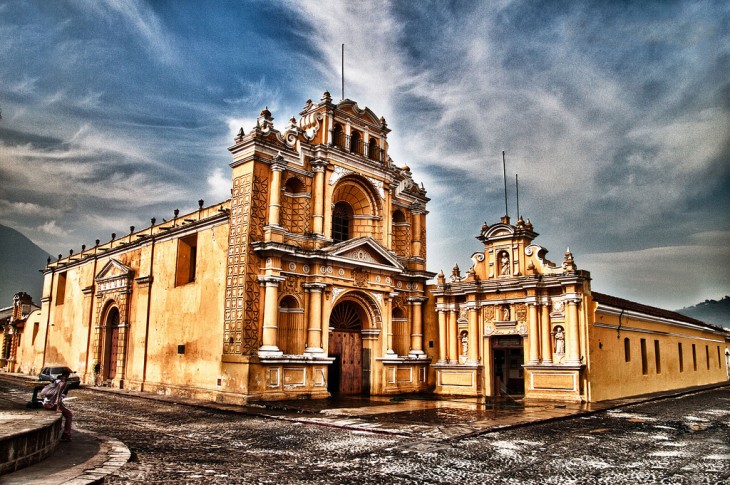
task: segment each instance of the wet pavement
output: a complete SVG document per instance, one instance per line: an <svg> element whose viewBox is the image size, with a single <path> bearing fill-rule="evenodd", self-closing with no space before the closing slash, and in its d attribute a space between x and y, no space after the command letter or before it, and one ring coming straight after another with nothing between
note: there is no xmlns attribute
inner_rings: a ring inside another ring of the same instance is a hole
<svg viewBox="0 0 730 485"><path fill-rule="evenodd" d="M730 479L730 386L715 389L653 396L591 406L551 403L526 403L507 399L480 404L468 399L426 399L421 396L334 399L322 401L293 401L234 406L147 394L97 388L77 390L69 404L79 426L126 443L132 455L128 463L105 477L108 483L150 482L215 483L623 483L724 483Z"/></svg>

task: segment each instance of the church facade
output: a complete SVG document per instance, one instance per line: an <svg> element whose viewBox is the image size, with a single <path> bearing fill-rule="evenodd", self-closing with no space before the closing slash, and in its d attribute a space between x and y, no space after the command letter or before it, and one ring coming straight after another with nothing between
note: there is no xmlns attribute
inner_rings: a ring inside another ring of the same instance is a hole
<svg viewBox="0 0 730 485"><path fill-rule="evenodd" d="M292 118L284 130L275 129L270 111L264 109L251 132L240 131L229 150L232 154L232 199L208 206L199 200L199 210L160 222L153 219L150 226L59 259L47 266L42 306L49 323L45 361L63 362L82 373L84 382L100 381L110 386L239 402L250 399L321 398L333 393L396 393L426 391L428 359L423 349L422 307L426 297L426 281L434 275L426 271L426 191L414 181L408 167L396 167L388 155L388 128L384 119L348 100L334 104L326 91L319 103L307 102L298 121Z"/></svg>
<svg viewBox="0 0 730 485"><path fill-rule="evenodd" d="M240 130L231 147L231 199L211 205L199 200L198 209L160 222L152 218L149 226L64 256L46 266L41 309L20 332L33 332L33 339L16 337L11 368L33 374L44 365L69 365L87 383L228 402L328 397L332 394L396 394L420 392L487 398L506 394L538 399L592 401L727 380L725 360L727 332L687 317L592 292L589 272L577 269L569 250L559 266L548 261L529 220L511 224L508 217L478 233L485 249L471 256L473 265L464 276L456 266L449 277L429 272L426 265L426 220L428 197L407 166L397 167L389 155L387 121L348 99L335 103L326 91L319 102L307 101L298 119L292 118L282 130L276 129L270 112L264 108L251 131Z"/></svg>
<svg viewBox="0 0 730 485"><path fill-rule="evenodd" d="M496 225L483 225L477 239L483 243L484 249L472 255L472 266L464 276L456 266L450 276L439 273L436 285L430 288L427 310L440 349L433 365L435 392L440 394L482 396L519 395L531 399L583 402L599 401L725 381L728 377L728 331L679 314L592 291L590 272L578 269L569 248L560 264L554 264L546 258L547 250L533 242L537 235L531 222L520 217L514 226L506 215Z"/></svg>

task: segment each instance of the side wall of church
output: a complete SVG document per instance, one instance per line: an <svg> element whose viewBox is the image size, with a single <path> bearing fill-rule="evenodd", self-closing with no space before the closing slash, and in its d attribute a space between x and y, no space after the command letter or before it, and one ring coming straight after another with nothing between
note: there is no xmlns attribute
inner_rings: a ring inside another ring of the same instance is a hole
<svg viewBox="0 0 730 485"><path fill-rule="evenodd" d="M194 220L167 222L139 234L142 243L130 236L87 251L65 266L50 266L46 274L42 304L38 325L30 325L25 335L34 336L22 342L22 369L35 372L42 365L67 365L77 372L87 384L106 381L109 385L148 391L206 397L229 391L238 394L245 392L247 379L228 373L221 362L225 295L225 278L229 230L228 217L218 215L222 210L215 207L187 217L209 217L209 221L193 224ZM190 258L183 257L186 248L194 247L194 271L190 271ZM118 323L113 325L111 315L116 312ZM98 379L94 368L102 370Z"/></svg>
<svg viewBox="0 0 730 485"><path fill-rule="evenodd" d="M727 380L725 357L725 341L721 333L688 325L658 321L635 315L607 315L598 311L589 329L590 333L587 372L589 383L588 395L591 402L720 382Z"/></svg>

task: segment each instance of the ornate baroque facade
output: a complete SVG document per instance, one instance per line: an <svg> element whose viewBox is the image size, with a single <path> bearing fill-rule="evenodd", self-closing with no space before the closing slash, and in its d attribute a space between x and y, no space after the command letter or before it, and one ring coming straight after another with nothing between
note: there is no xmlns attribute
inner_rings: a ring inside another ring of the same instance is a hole
<svg viewBox="0 0 730 485"><path fill-rule="evenodd" d="M589 272L578 270L569 250L558 267L545 259L546 250L535 244L533 226L520 218L513 226L506 215L499 223L483 227L478 237L485 249L472 256L473 265L463 277L458 267L427 285L435 275L426 270L426 192L406 167L397 167L388 154L388 126L383 118L347 99L335 104L327 91L318 103L307 101L298 119L292 118L281 131L275 128L270 111L264 108L251 131L240 130L231 147L231 199L210 206L199 200L197 210L134 230L47 264L41 310L33 313L32 324L10 323L2 326L4 367L35 374L44 364L68 365L80 373L84 382L240 403L252 399L325 398L331 394L390 394L425 391L482 398L506 394L542 399L591 401L720 381L727 377L724 360L726 332L683 316L591 292Z"/></svg>

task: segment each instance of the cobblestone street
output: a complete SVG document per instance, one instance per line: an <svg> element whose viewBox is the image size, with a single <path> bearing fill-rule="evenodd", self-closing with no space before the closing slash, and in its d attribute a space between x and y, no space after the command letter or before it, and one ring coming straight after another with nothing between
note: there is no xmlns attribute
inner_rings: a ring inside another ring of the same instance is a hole
<svg viewBox="0 0 730 485"><path fill-rule="evenodd" d="M74 390L68 404L75 414L75 425L122 440L132 452L132 460L106 480L110 483L144 482L227 483L635 483L726 483L730 477L730 387L601 412L590 416L474 436L467 434L437 439L429 435L411 433L405 424L403 436L326 426L305 415L294 416L295 421L185 406L90 390ZM438 415L445 411L435 409L431 416L420 414L410 417L438 429ZM393 413L376 415L378 420L407 423L409 414ZM3 392L26 392L2 381ZM469 420L469 411L453 411Z"/></svg>

